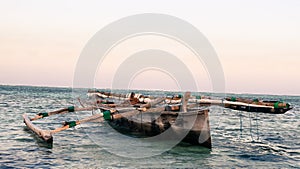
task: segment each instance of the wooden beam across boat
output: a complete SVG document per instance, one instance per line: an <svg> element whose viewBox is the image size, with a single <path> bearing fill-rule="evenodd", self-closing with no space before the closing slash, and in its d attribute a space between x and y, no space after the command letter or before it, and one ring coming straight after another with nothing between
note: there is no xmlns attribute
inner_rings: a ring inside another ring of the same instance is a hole
<svg viewBox="0 0 300 169"><path fill-rule="evenodd" d="M283 114L293 108L287 103L279 101L266 101L255 99L249 99L230 97L232 98L218 99L211 99L210 97L202 96L190 96L189 103L196 103L197 105L193 104L186 107L204 106L208 106L215 105L223 107L230 109L243 111L250 112L257 112L275 114ZM156 97L145 96L141 94L129 93L127 95L123 94L118 94L107 92L103 92L97 91L91 94L96 94L101 95L102 98L112 98L116 96L120 98L128 99L132 97L131 99L136 99L141 102L145 102L146 97L148 103ZM170 96L166 96L164 102L170 106L170 111L177 107L175 106L181 104L183 96L181 95L174 95ZM175 110L180 110L180 107Z"/></svg>

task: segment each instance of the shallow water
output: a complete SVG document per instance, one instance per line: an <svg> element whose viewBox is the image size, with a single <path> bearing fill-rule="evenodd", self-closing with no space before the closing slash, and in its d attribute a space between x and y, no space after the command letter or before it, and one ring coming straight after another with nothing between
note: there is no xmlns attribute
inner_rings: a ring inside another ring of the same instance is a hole
<svg viewBox="0 0 300 169"><path fill-rule="evenodd" d="M96 143L91 138L88 131L91 130L100 136L104 143L107 138L118 137L112 135L112 133L106 130L105 124L100 124L93 126L95 124L87 124L55 134L53 146L45 144L33 135L27 128L23 122L22 117L22 113L27 113L31 116L38 112L42 112L60 109L69 106L73 104L72 94L72 90L67 88L28 87L22 86L0 86L0 168L10 167L17 168L73 168L94 168L98 167L105 168L147 168L151 167L168 168L184 168L188 167L199 168L240 168L244 167L251 168L300 168L300 139L299 135L300 127L300 96L276 96L254 95L241 95L244 97L256 98L281 99L290 103L295 107L290 111L282 115L276 115L257 113L240 112L216 107L212 107L210 113L210 121L212 140L213 145L212 150L196 146L183 145L179 145L161 154L146 158L135 158L135 159L118 156L110 152L107 148ZM65 115L53 116L36 121L36 124L45 129L52 129L61 125L60 121L69 120L74 120L78 117L76 113ZM117 147L125 154L131 150L122 148L128 145L118 145L118 138L105 143ZM87 116L91 112L86 112Z"/></svg>

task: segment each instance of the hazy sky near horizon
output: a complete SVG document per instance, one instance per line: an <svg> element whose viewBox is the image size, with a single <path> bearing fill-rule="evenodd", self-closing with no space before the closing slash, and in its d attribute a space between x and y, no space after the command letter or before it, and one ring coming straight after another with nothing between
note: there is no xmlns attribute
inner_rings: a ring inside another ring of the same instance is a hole
<svg viewBox="0 0 300 169"><path fill-rule="evenodd" d="M300 95L300 1L294 0L249 0L241 1L237 0L185 1L176 1L172 0L160 1L156 0L148 1L129 0L125 1L92 1L64 0L44 1L30 0L26 1L8 0L0 0L0 84L21 85L56 86L72 86L74 72L77 60L86 43L95 33L108 24L124 17L136 14L147 13L159 13L171 15L182 19L190 23L199 29L211 43L217 53L223 68L225 78L226 92L245 93ZM152 74L163 80L158 83L142 82L146 77L151 77L151 72L145 72L144 77L138 76L135 80L140 82L133 83L132 87L141 88L150 84L157 88L168 89L168 87L176 89L176 85L164 74L157 72ZM203 91L210 91L209 82L204 82ZM203 77L198 79L204 81L210 78ZM109 87L100 85L96 87ZM196 76L202 76L201 72Z"/></svg>

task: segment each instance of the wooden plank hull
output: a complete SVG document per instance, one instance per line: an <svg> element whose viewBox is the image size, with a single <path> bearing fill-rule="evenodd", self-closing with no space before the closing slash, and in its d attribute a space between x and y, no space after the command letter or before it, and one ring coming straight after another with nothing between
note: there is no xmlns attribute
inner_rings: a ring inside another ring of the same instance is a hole
<svg viewBox="0 0 300 169"><path fill-rule="evenodd" d="M205 106L216 105L231 109L236 110L244 111L249 112L257 112L275 114L283 114L288 111L292 109L293 108L289 106L285 107L279 107L277 108L273 106L268 105L254 104L247 103L235 101L231 101L223 100L225 101L220 100L202 99L198 101L198 102L200 105L201 106ZM194 100L194 102L197 102L197 101Z"/></svg>
<svg viewBox="0 0 300 169"><path fill-rule="evenodd" d="M43 130L38 127L31 122L29 118L26 114L23 114L23 118L24 122L29 129L43 140L48 143L53 143L53 138L51 132L46 130Z"/></svg>
<svg viewBox="0 0 300 169"><path fill-rule="evenodd" d="M125 118L109 121L109 123L113 128L122 133L128 135L132 135L136 137L151 137L159 135L167 131L168 129L168 135L163 139L170 140L177 140L179 139L183 142L188 143L194 145L198 145L206 147L211 149L211 139L209 121L208 108L207 110L183 112L169 112L171 111L156 112L142 113L133 117Z"/></svg>
<svg viewBox="0 0 300 169"><path fill-rule="evenodd" d="M258 112L274 114L283 114L288 111L292 109L293 108L282 108L266 107L262 107L247 105L239 105L229 104L225 104L225 108L229 108L235 110L245 111L250 112Z"/></svg>

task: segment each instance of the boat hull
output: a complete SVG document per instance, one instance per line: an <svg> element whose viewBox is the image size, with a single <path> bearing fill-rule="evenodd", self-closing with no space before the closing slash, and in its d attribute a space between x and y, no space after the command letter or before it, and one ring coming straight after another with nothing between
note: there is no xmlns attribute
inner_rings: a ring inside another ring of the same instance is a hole
<svg viewBox="0 0 300 169"><path fill-rule="evenodd" d="M293 108L282 108L266 107L262 107L246 105L239 105L229 104L225 104L225 108L229 108L230 109L243 111L252 112L259 112L273 114L283 114L288 111L292 109Z"/></svg>
<svg viewBox="0 0 300 169"><path fill-rule="evenodd" d="M205 110L200 110L184 112L170 112L172 111L155 112L139 113L141 114L132 117L126 118L122 118L114 120L109 121L109 124L116 130L123 134L130 135L137 137L153 137L162 136L163 140L180 140L180 142L184 142L193 145L199 145L204 147L211 148L211 139L209 121L209 110L207 109Z"/></svg>

